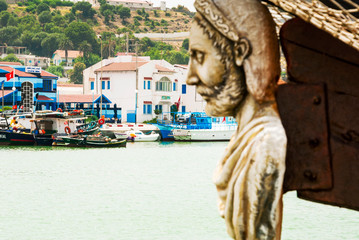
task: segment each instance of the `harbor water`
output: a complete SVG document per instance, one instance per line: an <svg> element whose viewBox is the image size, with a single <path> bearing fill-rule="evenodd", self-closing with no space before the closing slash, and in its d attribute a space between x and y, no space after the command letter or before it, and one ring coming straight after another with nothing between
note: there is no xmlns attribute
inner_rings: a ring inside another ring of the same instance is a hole
<svg viewBox="0 0 359 240"><path fill-rule="evenodd" d="M216 204L217 195L212 180L213 171L217 162L223 154L226 142L179 143L175 142L165 143L155 142L143 143L127 143L127 148L105 149L72 149L60 147L0 147L0 240L115 240L213 240L230 239L226 233L224 220L219 217ZM297 198L293 191L284 195L284 212L282 240L316 240L320 239L333 240L352 240L359 239L359 212L306 201Z"/></svg>

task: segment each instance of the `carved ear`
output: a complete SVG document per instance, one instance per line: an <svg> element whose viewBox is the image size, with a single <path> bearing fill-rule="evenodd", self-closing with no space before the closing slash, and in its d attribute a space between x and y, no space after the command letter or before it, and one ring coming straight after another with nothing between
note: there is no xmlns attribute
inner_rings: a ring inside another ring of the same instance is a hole
<svg viewBox="0 0 359 240"><path fill-rule="evenodd" d="M244 59L249 55L250 51L250 46L249 42L246 38L242 38L238 41L240 42L235 43L234 49L235 55L235 64L238 66L242 66L243 64Z"/></svg>

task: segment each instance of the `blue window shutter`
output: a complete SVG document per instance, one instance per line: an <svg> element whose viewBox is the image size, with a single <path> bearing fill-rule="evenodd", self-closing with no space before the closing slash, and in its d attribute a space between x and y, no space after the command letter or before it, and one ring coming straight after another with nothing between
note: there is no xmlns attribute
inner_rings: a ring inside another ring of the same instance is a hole
<svg viewBox="0 0 359 240"><path fill-rule="evenodd" d="M151 107L152 109L152 105L148 104L150 105L147 105L147 114L151 114L151 109L152 111Z"/></svg>
<svg viewBox="0 0 359 240"><path fill-rule="evenodd" d="M184 106L182 106L182 112L186 112L186 107Z"/></svg>
<svg viewBox="0 0 359 240"><path fill-rule="evenodd" d="M155 110L158 110L158 105L155 105Z"/></svg>
<svg viewBox="0 0 359 240"><path fill-rule="evenodd" d="M147 88L150 89L151 89L151 81L148 81L148 85Z"/></svg>
<svg viewBox="0 0 359 240"><path fill-rule="evenodd" d="M146 114L146 105L144 103L143 108L143 114Z"/></svg>
<svg viewBox="0 0 359 240"><path fill-rule="evenodd" d="M144 89L146 89L146 81L144 81Z"/></svg>
<svg viewBox="0 0 359 240"><path fill-rule="evenodd" d="M107 89L110 89L110 81L106 82L108 83L107 86L108 84Z"/></svg>
<svg viewBox="0 0 359 240"><path fill-rule="evenodd" d="M186 94L186 85L184 83L182 86L182 94Z"/></svg>
<svg viewBox="0 0 359 240"><path fill-rule="evenodd" d="M92 80L91 85L91 90L94 90L94 82Z"/></svg>
<svg viewBox="0 0 359 240"><path fill-rule="evenodd" d="M159 105L159 110L162 111L162 105Z"/></svg>
<svg viewBox="0 0 359 240"><path fill-rule="evenodd" d="M102 81L102 88L104 91L105 87L105 81Z"/></svg>

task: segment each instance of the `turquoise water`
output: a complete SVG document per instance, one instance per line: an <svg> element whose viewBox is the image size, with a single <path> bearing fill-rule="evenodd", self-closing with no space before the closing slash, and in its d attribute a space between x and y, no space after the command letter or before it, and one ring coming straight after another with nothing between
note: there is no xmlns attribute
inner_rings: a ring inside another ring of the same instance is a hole
<svg viewBox="0 0 359 240"><path fill-rule="evenodd" d="M127 148L111 149L74 149L47 147L0 147L0 240L12 239L21 240L25 239L48 240L52 239L97 240L107 239L142 240L171 240L176 239L211 240L230 239L226 233L224 222L218 215L216 205L216 192L212 182L212 174L217 161L221 156L227 143L223 142L205 143L129 143ZM284 196L284 218L282 239L294 240L343 239L351 240L359 238L359 212L314 203L298 199L293 192Z"/></svg>

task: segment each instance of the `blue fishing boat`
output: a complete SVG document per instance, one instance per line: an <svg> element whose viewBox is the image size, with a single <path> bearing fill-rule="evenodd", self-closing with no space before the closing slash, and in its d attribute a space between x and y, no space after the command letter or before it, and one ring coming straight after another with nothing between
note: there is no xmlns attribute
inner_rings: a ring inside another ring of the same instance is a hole
<svg viewBox="0 0 359 240"><path fill-rule="evenodd" d="M231 136L238 126L233 117L211 117L207 116L204 112L182 112L178 113L171 113L172 121L159 119L155 126L159 128L162 140L167 141L172 141L176 140L181 141L224 141L229 140Z"/></svg>

